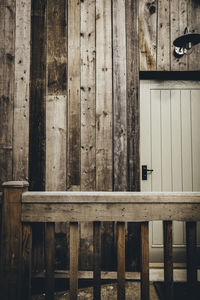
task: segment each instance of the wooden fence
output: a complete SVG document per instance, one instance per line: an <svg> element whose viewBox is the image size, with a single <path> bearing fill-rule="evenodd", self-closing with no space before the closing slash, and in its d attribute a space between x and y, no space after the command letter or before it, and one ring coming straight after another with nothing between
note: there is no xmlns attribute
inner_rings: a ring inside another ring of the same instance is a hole
<svg viewBox="0 0 200 300"><path fill-rule="evenodd" d="M101 298L101 279L106 277L105 272L101 272L101 222L112 221L117 222L117 266L118 300L125 299L125 281L129 278L141 280L141 300L149 300L149 245L148 222L155 220L163 220L164 244L164 278L166 299L173 299L173 258L172 235L172 221L186 221L187 257L187 278L189 289L192 296L197 280L196 247L196 221L200 221L200 193L145 193L123 192L27 192L27 182L8 182L3 185L2 225L1 246L1 299L12 300L31 299L31 281L33 276L31 267L32 259L32 235L31 224L36 222L45 223L45 256L46 266L43 274L36 274L35 277L45 277L46 300L54 299L55 277L69 278L70 284L70 299L77 299L79 278L93 278L94 294L94 300ZM125 222L141 222L141 268L140 273L128 274L125 269ZM54 229L57 221L62 222L70 222L70 269L60 272L54 270ZM92 272L79 272L78 267L78 257L79 241L78 222L89 221L93 222L93 253L94 263ZM107 279L112 274L107 272Z"/></svg>

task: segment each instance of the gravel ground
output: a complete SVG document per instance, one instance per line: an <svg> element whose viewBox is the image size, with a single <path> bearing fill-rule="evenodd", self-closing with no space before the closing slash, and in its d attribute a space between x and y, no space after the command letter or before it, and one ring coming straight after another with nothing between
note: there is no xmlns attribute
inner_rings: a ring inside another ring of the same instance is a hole
<svg viewBox="0 0 200 300"><path fill-rule="evenodd" d="M138 282L127 282L126 285L126 300L140 300L140 283ZM101 299L104 300L117 300L117 284L109 284L107 285L102 285L101 292ZM93 300L93 295L92 297L93 292L93 288L91 287L89 288L79 289L78 296L78 300ZM60 292L55 294L55 300L69 300L69 292ZM150 284L150 300L159 300L158 295L157 297L156 291L153 285L154 284ZM44 295L32 296L32 300L45 300L45 295L43 294Z"/></svg>

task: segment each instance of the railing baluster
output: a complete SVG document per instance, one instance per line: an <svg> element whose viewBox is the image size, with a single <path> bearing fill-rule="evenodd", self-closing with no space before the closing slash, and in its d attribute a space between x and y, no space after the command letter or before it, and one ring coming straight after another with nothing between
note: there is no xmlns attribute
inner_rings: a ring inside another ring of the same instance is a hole
<svg viewBox="0 0 200 300"><path fill-rule="evenodd" d="M46 300L53 300L54 298L54 294L55 284L54 275L55 255L55 223L46 223L45 226L45 254L46 274L45 282L46 296Z"/></svg>
<svg viewBox="0 0 200 300"><path fill-rule="evenodd" d="M94 263L94 285L93 298L96 300L100 300L101 298L101 223L99 222L94 222L93 225L93 235L94 253L94 257L93 255Z"/></svg>
<svg viewBox="0 0 200 300"><path fill-rule="evenodd" d="M22 275L23 273L22 282L22 299L31 300L31 290L32 270L32 228L30 224L26 223L24 225L23 223L22 238L22 266L23 270Z"/></svg>
<svg viewBox="0 0 200 300"><path fill-rule="evenodd" d="M117 222L117 278L118 282L117 291L117 299L120 300L124 300L125 298L125 223L123 222Z"/></svg>
<svg viewBox="0 0 200 300"><path fill-rule="evenodd" d="M188 291L190 298L195 297L195 289L197 280L197 276L196 257L196 222L186 222L186 233L187 253L187 275Z"/></svg>
<svg viewBox="0 0 200 300"><path fill-rule="evenodd" d="M71 222L70 225L70 300L77 300L78 292L78 245L79 241L78 228L78 223L76 222Z"/></svg>
<svg viewBox="0 0 200 300"><path fill-rule="evenodd" d="M168 300L172 300L173 298L173 254L172 235L172 221L163 221L163 226L164 246L164 275L165 295L165 299Z"/></svg>
<svg viewBox="0 0 200 300"><path fill-rule="evenodd" d="M142 223L141 224L141 299L144 300L149 300L149 237L148 222L144 222Z"/></svg>

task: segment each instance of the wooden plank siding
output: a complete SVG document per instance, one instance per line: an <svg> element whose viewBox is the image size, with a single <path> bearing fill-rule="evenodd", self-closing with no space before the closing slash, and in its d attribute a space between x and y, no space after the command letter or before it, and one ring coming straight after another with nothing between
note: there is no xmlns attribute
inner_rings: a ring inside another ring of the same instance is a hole
<svg viewBox="0 0 200 300"><path fill-rule="evenodd" d="M85 0L81 2L81 16L80 31L81 29L80 38L81 36L80 45L81 73L80 72L81 84L80 90L81 112L81 168L80 172L81 180L81 191L91 191L96 189L96 115L96 77L95 73L96 69L96 32L95 28L96 20L96 0ZM80 225L80 268L86 269L91 268L93 261L93 231L92 224L86 222L81 224Z"/></svg>
<svg viewBox="0 0 200 300"><path fill-rule="evenodd" d="M127 191L140 191L140 149L139 145L140 137L140 129L139 124L140 120L139 99L139 46L138 23L139 1L126 0L126 68L127 76L126 80L127 96L127 165ZM139 269L140 260L139 258L140 248L140 224L134 223L128 223L127 243L126 252L126 268L129 270L134 270Z"/></svg>
<svg viewBox="0 0 200 300"><path fill-rule="evenodd" d="M190 32L200 33L199 19L200 11L200 5L199 1L193 0L188 1L184 0L179 1L177 0L141 0L139 6L139 28L140 50L140 71L194 71L200 69L198 57L200 50L200 45L193 46L193 51L189 56L185 55L180 58L176 58L173 53L174 51L173 41L178 37L184 34L185 27L189 27Z"/></svg>

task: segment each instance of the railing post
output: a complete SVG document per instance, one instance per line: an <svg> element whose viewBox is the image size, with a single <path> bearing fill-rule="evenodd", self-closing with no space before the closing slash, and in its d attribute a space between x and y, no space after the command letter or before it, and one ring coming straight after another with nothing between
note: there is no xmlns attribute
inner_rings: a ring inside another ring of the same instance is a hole
<svg viewBox="0 0 200 300"><path fill-rule="evenodd" d="M94 222L93 225L93 245L94 249L93 262L94 276L93 274L94 284L93 295L93 299L98 300L102 299L101 298L101 223L99 222Z"/></svg>
<svg viewBox="0 0 200 300"><path fill-rule="evenodd" d="M22 262L22 235L21 210L21 199L22 193L28 188L28 183L23 181L11 181L3 184L3 199L2 210L1 247L1 257L0 272L1 276L0 281L0 299L11 300L22 300L21 290Z"/></svg>
<svg viewBox="0 0 200 300"><path fill-rule="evenodd" d="M141 223L141 300L149 300L149 226L148 222L145 222Z"/></svg>
<svg viewBox="0 0 200 300"><path fill-rule="evenodd" d="M187 255L187 274L188 294L188 299L189 297L192 299L198 299L198 297L196 293L197 275L196 256L197 258L196 243L196 232L197 234L196 222L186 222L186 229Z"/></svg>
<svg viewBox="0 0 200 300"><path fill-rule="evenodd" d="M172 221L163 221L164 244L164 275L165 295L165 299L168 300L172 300L174 299L173 290L173 250L172 231Z"/></svg>
<svg viewBox="0 0 200 300"><path fill-rule="evenodd" d="M78 296L78 256L79 240L78 227L78 223L76 222L70 222L70 300L77 300Z"/></svg>
<svg viewBox="0 0 200 300"><path fill-rule="evenodd" d="M125 223L123 222L117 222L117 279L118 283L117 288L117 299L120 300L125 300Z"/></svg>

